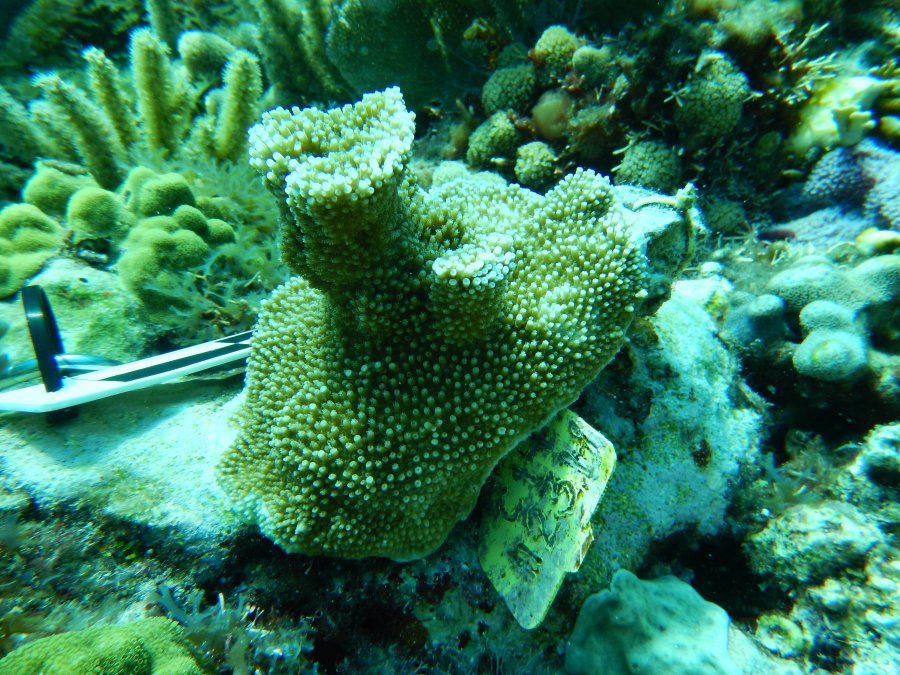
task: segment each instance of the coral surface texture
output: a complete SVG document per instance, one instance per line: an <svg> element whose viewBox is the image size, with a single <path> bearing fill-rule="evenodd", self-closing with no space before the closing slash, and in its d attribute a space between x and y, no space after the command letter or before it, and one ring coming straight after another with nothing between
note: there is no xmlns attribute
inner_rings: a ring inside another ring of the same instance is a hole
<svg viewBox="0 0 900 675"><path fill-rule="evenodd" d="M251 131L252 161L284 208L283 258L298 275L275 292L264 308L254 338L241 434L219 468L221 483L264 532L287 550L350 557L377 555L406 560L427 554L443 541L453 524L469 513L491 469L512 447L574 398L616 352L645 292L643 256L628 236L623 210L615 201L608 181L591 171L576 171L545 196L506 183L494 175L469 174L454 164L437 171L431 191L422 191L405 171L413 134L413 119L396 88L364 96L360 102L331 110L273 110Z"/></svg>

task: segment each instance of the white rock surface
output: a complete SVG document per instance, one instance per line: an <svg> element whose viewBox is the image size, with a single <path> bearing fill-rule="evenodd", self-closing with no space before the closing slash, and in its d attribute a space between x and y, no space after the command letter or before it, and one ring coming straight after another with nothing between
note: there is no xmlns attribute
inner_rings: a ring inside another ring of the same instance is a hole
<svg viewBox="0 0 900 675"><path fill-rule="evenodd" d="M51 425L44 415L0 414L0 472L43 508L83 506L99 514L176 537L187 548L213 546L237 524L214 477L214 466L235 435L235 427L228 421L243 383L239 376L226 380L194 380L159 386L82 405L75 419Z"/></svg>

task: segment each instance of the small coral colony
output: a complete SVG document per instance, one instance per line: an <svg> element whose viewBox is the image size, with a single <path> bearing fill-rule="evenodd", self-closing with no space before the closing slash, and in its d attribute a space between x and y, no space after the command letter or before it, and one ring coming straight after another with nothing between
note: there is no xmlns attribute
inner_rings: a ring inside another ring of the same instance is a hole
<svg viewBox="0 0 900 675"><path fill-rule="evenodd" d="M0 392L21 386L24 366L34 355L19 296L26 286L41 286L56 311L67 351L128 362L252 330L246 369L165 386L185 397L179 425L206 422L208 433L159 442L174 423L153 407L172 393L86 404L81 418L65 422L0 411L0 673L873 673L900 672L900 567L896 537L900 506L900 10L891 0L650 0L580 2L356 0L35 0L0 4ZM124 426L109 455L137 446L155 475L80 454L79 483L57 448L62 437L72 452L118 414L147 421ZM203 483L196 495L180 476Z"/></svg>

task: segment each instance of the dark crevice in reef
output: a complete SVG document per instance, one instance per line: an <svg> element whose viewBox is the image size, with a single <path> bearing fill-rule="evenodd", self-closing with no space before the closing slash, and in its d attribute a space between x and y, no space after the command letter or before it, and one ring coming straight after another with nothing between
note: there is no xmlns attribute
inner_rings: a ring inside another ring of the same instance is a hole
<svg viewBox="0 0 900 675"><path fill-rule="evenodd" d="M682 578L688 578L693 588L706 600L722 607L736 623L744 623L764 613L789 607L791 603L788 597L767 586L764 579L752 571L738 537L728 533L697 539L696 533L682 532L657 543L646 558L646 562L637 572L638 578L650 578L660 576L659 561L664 561L670 573Z"/></svg>

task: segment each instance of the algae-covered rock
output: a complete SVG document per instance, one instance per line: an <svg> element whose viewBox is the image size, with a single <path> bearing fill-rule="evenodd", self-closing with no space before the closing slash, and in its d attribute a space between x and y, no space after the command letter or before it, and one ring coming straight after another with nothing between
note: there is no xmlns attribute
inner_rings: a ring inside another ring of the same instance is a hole
<svg viewBox="0 0 900 675"><path fill-rule="evenodd" d="M736 675L740 672L728 653L729 616L721 607L706 601L689 585L673 576L643 581L627 570L620 570L614 575L609 589L590 597L582 608L566 650L566 672L570 675L631 675L637 673L665 673L669 675Z"/></svg>
<svg viewBox="0 0 900 675"><path fill-rule="evenodd" d="M777 583L789 588L798 583L820 582L829 576L861 565L869 551L883 539L881 533L861 512L851 505L834 502L825 502L817 504L801 504L791 507L770 522L764 530L750 537L746 545L752 567L759 574L773 577Z"/></svg>
<svg viewBox="0 0 900 675"><path fill-rule="evenodd" d="M602 503L592 521L595 540L579 572L569 583L586 595L607 584L615 571L622 567L638 569L655 542L666 540L681 532L696 532L710 537L726 528L726 514L742 469L758 457L764 422L752 399L734 395L744 389L738 360L719 339L716 323L703 307L722 295L721 279L677 281L671 297L645 324L632 328L631 338L611 366L606 368L581 396L575 410L614 443L619 458Z"/></svg>

